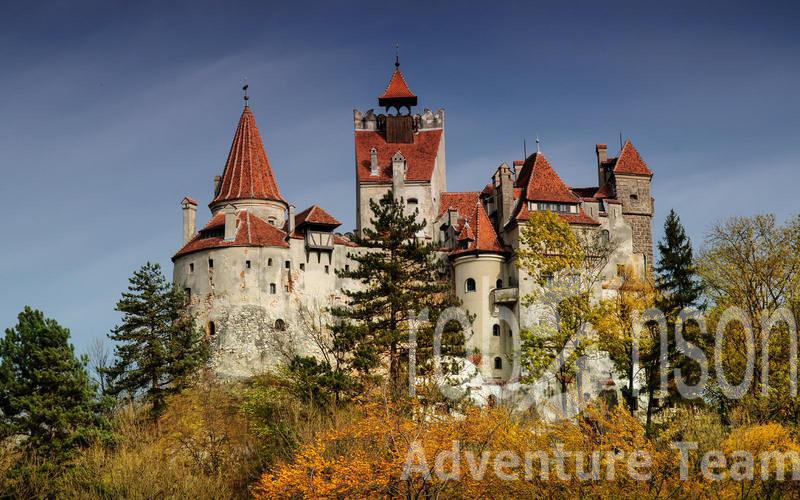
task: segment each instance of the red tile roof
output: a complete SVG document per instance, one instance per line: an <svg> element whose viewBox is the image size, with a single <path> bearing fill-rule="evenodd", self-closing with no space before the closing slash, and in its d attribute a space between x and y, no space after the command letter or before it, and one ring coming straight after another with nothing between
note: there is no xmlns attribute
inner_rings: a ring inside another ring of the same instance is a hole
<svg viewBox="0 0 800 500"><path fill-rule="evenodd" d="M220 230L224 230L225 213L220 210L197 235L179 250L173 257L173 261L180 256L206 249L230 247L279 247L288 248L285 232L247 211L242 210L236 216L237 225L235 237L231 242L218 235Z"/></svg>
<svg viewBox="0 0 800 500"><path fill-rule="evenodd" d="M594 194L594 198L601 199L613 198L614 196L613 190L610 182L607 182Z"/></svg>
<svg viewBox="0 0 800 500"><path fill-rule="evenodd" d="M653 173L648 167L629 139L625 143L616 162L613 173L622 174L647 175L651 177Z"/></svg>
<svg viewBox="0 0 800 500"><path fill-rule="evenodd" d="M299 227L305 223L323 225L337 227L342 223L329 214L323 209L317 205L312 205L312 206L295 215L295 227Z"/></svg>
<svg viewBox="0 0 800 500"><path fill-rule="evenodd" d="M381 99L415 98L418 97L410 90L398 66L395 70L383 94L378 98Z"/></svg>
<svg viewBox="0 0 800 500"><path fill-rule="evenodd" d="M413 136L414 143L388 143L380 133L372 131L356 131L355 136L357 177L359 182L382 181L391 181L391 174L392 156L399 150L405 158L407 167L406 176L406 181L430 181L432 176L442 136L442 129L420 131ZM379 170L377 176L371 176L371 151L373 147L377 150Z"/></svg>
<svg viewBox="0 0 800 500"><path fill-rule="evenodd" d="M459 241L468 240L470 243L466 249L460 248L455 250L451 253L456 254L467 252L483 251L494 252L503 252L507 251L502 245L481 201L479 192L443 192L441 196L439 213L437 219L447 213L448 209L456 209L459 215L459 221L462 225L459 229Z"/></svg>
<svg viewBox="0 0 800 500"><path fill-rule="evenodd" d="M533 153L525 162L517 177L516 186L525 189L525 199L535 201L573 203L578 203L580 200L562 180L551 166L542 153Z"/></svg>
<svg viewBox="0 0 800 500"><path fill-rule="evenodd" d="M221 202L240 199L260 199L285 201L280 192L271 167L253 114L250 107L246 106L241 116L232 144L219 188L211 204L217 204Z"/></svg>

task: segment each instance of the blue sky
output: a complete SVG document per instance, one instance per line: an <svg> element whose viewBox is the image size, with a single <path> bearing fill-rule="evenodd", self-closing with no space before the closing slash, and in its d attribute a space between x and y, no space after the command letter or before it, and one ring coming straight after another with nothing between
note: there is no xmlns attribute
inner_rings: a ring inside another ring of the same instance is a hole
<svg viewBox="0 0 800 500"><path fill-rule="evenodd" d="M449 190L480 190L500 162L522 158L522 140L540 136L543 150L564 180L575 187L595 182L594 143L607 142L614 153L621 133L632 140L655 173L656 238L666 212L676 207L698 248L709 225L731 215L771 212L782 218L797 212L796 186L800 180L800 77L797 3L733 2L518 2L86 2L3 2L0 10L0 194L4 208L4 226L0 243L0 328L11 326L24 304L40 308L70 328L79 351L106 334L119 318L113 308L133 271L148 260L160 262L171 276L170 257L179 246L181 234L180 198L189 194L200 201L199 224L207 219L213 176L221 173L241 108L242 79L248 77L253 108L282 192L299 209L318 202L351 229L354 223L352 108L373 108L393 69L394 43L400 43L403 72L423 107L445 107Z"/></svg>

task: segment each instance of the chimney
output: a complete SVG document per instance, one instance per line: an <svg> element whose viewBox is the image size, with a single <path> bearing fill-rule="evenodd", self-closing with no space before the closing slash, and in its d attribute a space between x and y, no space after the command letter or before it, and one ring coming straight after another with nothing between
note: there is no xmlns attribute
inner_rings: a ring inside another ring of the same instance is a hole
<svg viewBox="0 0 800 500"><path fill-rule="evenodd" d="M196 233L196 220L197 202L188 196L183 199L181 203L183 215L183 244L187 243L193 238Z"/></svg>
<svg viewBox="0 0 800 500"><path fill-rule="evenodd" d="M607 175L606 170L604 164L607 160L607 144L596 144L596 150L598 170L598 178L599 188L606 184L607 179Z"/></svg>
<svg viewBox="0 0 800 500"><path fill-rule="evenodd" d="M499 178L499 188L495 195L498 201L497 205L498 209L498 232L501 232L510 218L514 203L513 180L511 170L505 162L498 167L497 175Z"/></svg>
<svg viewBox="0 0 800 500"><path fill-rule="evenodd" d="M399 149L392 158L392 176L393 190L395 198L398 199L401 197L401 187L403 186L405 179L405 173L406 161Z"/></svg>
<svg viewBox="0 0 800 500"><path fill-rule="evenodd" d="M376 148L373 147L370 152L370 176L379 176L378 156Z"/></svg>
<svg viewBox="0 0 800 500"><path fill-rule="evenodd" d="M214 177L214 197L216 197L219 191L220 185L222 178L222 177L218 175Z"/></svg>
<svg viewBox="0 0 800 500"><path fill-rule="evenodd" d="M288 210L288 230L291 236L295 229L295 206L293 205L289 205Z"/></svg>
<svg viewBox="0 0 800 500"><path fill-rule="evenodd" d="M235 240L236 234L236 222L237 216L235 207L232 205L228 205L223 209L224 213L224 241L231 241Z"/></svg>

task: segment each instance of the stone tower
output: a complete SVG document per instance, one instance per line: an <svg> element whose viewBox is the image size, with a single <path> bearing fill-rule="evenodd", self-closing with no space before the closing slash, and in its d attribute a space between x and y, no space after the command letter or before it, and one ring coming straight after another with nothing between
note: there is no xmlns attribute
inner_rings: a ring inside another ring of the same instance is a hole
<svg viewBox="0 0 800 500"><path fill-rule="evenodd" d="M440 109L436 112L426 109L420 114L413 114L413 107L417 105L417 97L410 89L396 60L394 72L384 92L378 99L379 106L384 107L384 113L376 115L372 109L365 112L354 110L354 118L356 159L356 215L359 234L370 225L370 200L379 200L390 188L397 198L401 198L407 203L409 214L418 209L420 220L424 219L428 223L421 236L431 239L437 234L432 222L438 214L441 193L446 190L446 167L444 137L444 110Z"/></svg>

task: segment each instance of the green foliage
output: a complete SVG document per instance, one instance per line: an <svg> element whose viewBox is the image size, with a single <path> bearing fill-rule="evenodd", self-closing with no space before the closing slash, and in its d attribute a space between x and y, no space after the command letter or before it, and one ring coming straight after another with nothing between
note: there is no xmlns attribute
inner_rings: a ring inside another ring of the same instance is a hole
<svg viewBox="0 0 800 500"><path fill-rule="evenodd" d="M395 199L391 191L377 202L370 200L372 215L370 228L365 228L362 236L354 240L367 250L349 255L356 265L347 270L338 271L339 276L360 282L363 288L345 291L346 304L330 310L335 319L332 326L333 348L345 362L344 366L336 367L344 373L356 372L364 378L375 374L384 363L389 367L389 380L393 393L397 393L405 380L403 369L409 357L409 334L415 330L419 348L416 353L417 370L420 374L431 365L433 339L433 326L443 310L456 303L447 284L439 274L435 246L417 237L418 233L426 227L425 221L417 222L418 213L408 214L402 199ZM451 329L442 337L442 355L463 352L463 334ZM415 316L425 310L429 311L427 319Z"/></svg>
<svg viewBox="0 0 800 500"><path fill-rule="evenodd" d="M0 435L3 439L16 436L23 437L21 444L27 451L57 463L67 459L76 448L85 447L95 440L107 438L107 422L102 412L104 407L86 370L87 358L76 358L73 347L69 342L70 332L52 319L46 319L41 311L26 307L18 316L18 325L6 330L4 339L0 343Z"/></svg>
<svg viewBox="0 0 800 500"><path fill-rule="evenodd" d="M660 256L659 263L656 268L658 275L657 286L660 296L656 305L673 321L676 314L684 308L699 306L703 290L702 286L696 275L691 242L687 235L678 215L672 209L665 220L664 229L664 239L657 244Z"/></svg>
<svg viewBox="0 0 800 500"><path fill-rule="evenodd" d="M122 324L114 328L109 335L110 339L116 342L115 349L116 363L105 371L111 380L110 392L115 395L123 395L132 398L143 392L146 398L152 404L154 416L164 411L166 397L186 387L192 377L209 359L210 348L201 331L195 326L193 318L185 311L185 294L166 280L159 265L147 263L131 277L128 291L123 293L115 309L123 314Z"/></svg>

